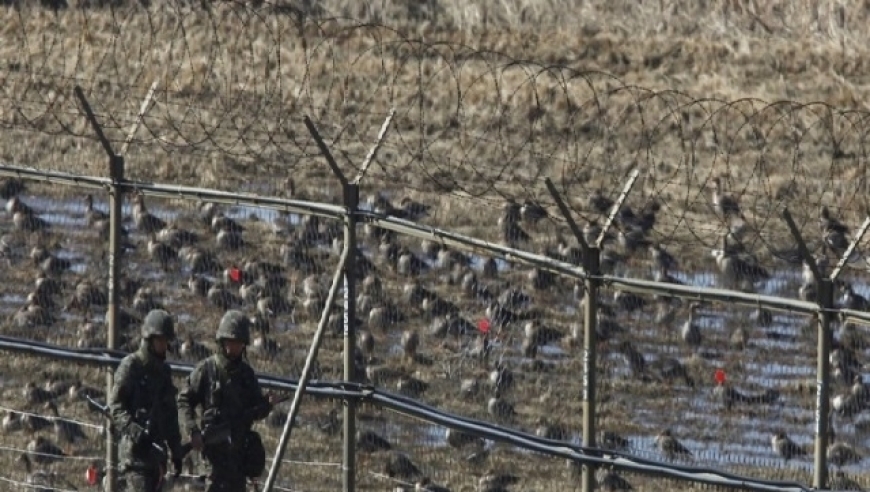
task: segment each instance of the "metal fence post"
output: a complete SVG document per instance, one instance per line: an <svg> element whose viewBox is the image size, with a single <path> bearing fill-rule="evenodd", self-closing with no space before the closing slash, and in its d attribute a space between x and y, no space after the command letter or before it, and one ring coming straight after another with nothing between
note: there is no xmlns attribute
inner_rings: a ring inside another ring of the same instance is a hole
<svg viewBox="0 0 870 492"><path fill-rule="evenodd" d="M110 190L110 230L108 250L109 274L107 289L108 293L108 307L106 317L107 332L106 337L106 345L109 350L117 348L118 296L118 283L120 272L121 238L123 214L122 214L124 170L124 158L116 153L98 121L81 87L75 86L74 94L81 104L89 123L109 158ZM113 432L106 432L106 466L105 487L108 492L114 492L117 488L117 445ZM106 395L111 392L114 381L114 374L110 367L106 377Z"/></svg>
<svg viewBox="0 0 870 492"><path fill-rule="evenodd" d="M108 261L109 265L108 292L108 307L106 316L107 328L107 348L113 350L117 348L118 327L120 266L123 211L123 189L120 185L124 179L124 157L115 155L110 158L110 177L112 181L109 207L110 225ZM106 439L107 450L106 457L107 462L106 471L108 485L107 490L114 492L117 488L116 473L117 453L117 446L113 432L106 432ZM106 381L107 395L111 392L114 382L114 372L110 369L107 373Z"/></svg>
<svg viewBox="0 0 870 492"><path fill-rule="evenodd" d="M870 218L866 218L828 278L821 278L818 286L819 296L819 303L822 310L819 319L817 372L818 376L815 454L814 459L815 469L813 486L818 489L826 489L828 480L827 455L830 409L830 360L831 344L833 335L831 326L834 314L834 303L835 291L834 284L848 261L870 227Z"/></svg>
<svg viewBox="0 0 870 492"><path fill-rule="evenodd" d="M356 236L356 228L359 209L360 183L376 156L383 143L396 111L392 108L382 125L375 142L360 167L355 180L349 181L336 163L330 151L313 122L308 116L304 116L304 122L331 169L342 186L344 204L346 209L345 222L345 247L348 253L344 267L344 285L345 297L343 345L344 351L343 371L345 381L357 383L357 374L355 361L356 343L356 287L357 277L356 256L358 252ZM343 411L343 442L342 479L344 492L351 492L355 491L356 463L356 399L345 399Z"/></svg>
<svg viewBox="0 0 870 492"><path fill-rule="evenodd" d="M817 288L817 301L821 311L818 316L817 357L817 381L815 428L814 472L813 482L815 489L824 489L827 482L827 463L826 456L829 427L830 395L829 378L830 368L829 364L830 342L830 325L834 303L833 279L839 272L839 267L831 278L827 278L809 251L796 224L787 208L782 211L783 218L796 242L798 249L803 260L812 272Z"/></svg>
<svg viewBox="0 0 870 492"><path fill-rule="evenodd" d="M600 267L600 248L591 246L584 258L584 269L587 273L585 284L584 332L583 349L583 369L584 373L582 402L583 410L583 430L582 441L584 446L593 448L596 444L596 398L597 330L597 316ZM595 491L595 472L594 467L585 464L582 471L582 492L591 492Z"/></svg>
<svg viewBox="0 0 870 492"><path fill-rule="evenodd" d="M817 339L817 390L816 399L814 472L813 487L819 490L826 489L828 474L826 453L829 439L830 391L830 365L829 360L831 348L831 326L834 304L834 283L830 278L821 278L818 284L819 303L822 310L819 317L819 327Z"/></svg>
<svg viewBox="0 0 870 492"><path fill-rule="evenodd" d="M345 219L345 237L347 242L348 256L344 271L345 306L344 313L344 358L343 371L345 380L351 382L357 382L355 361L356 339L356 263L357 246L356 241L356 214L359 203L359 184L355 182L344 186L344 201L347 208L347 215ZM356 462L356 412L357 400L348 398L344 401L343 418L343 491L348 492L353 492L355 488Z"/></svg>
<svg viewBox="0 0 870 492"><path fill-rule="evenodd" d="M596 245L592 246L588 245L581 230L574 220L569 209L551 180L547 177L545 184L581 248L583 257L585 299L583 316L584 320L583 347L583 382L582 399L583 421L582 443L584 447L594 447L596 443L596 362L598 290L600 279L600 248ZM582 467L581 483L583 492L593 492L595 487L595 467L585 463ZM579 339L579 334L575 333L574 337ZM636 179L636 173L630 184Z"/></svg>
<svg viewBox="0 0 870 492"><path fill-rule="evenodd" d="M290 441L292 431L301 403L302 398L306 391L328 321L331 309L336 299L341 280L349 255L349 250L345 247L336 269L330 289L313 339L311 343L292 403L281 434L270 469L263 487L263 492L271 492L274 488L286 448Z"/></svg>
<svg viewBox="0 0 870 492"><path fill-rule="evenodd" d="M360 167L357 175L353 181L345 184L343 188L344 203L347 209L346 222L346 239L349 250L347 262L345 266L345 304L344 327L344 380L350 382L358 382L355 360L356 346L356 293L357 277L356 256L359 252L357 247L356 230L359 209L360 183L376 156L386 137L387 132L395 115L395 110L391 110L383 123L376 140ZM343 492L353 492L355 488L356 466L356 415L358 400L348 399L344 401L343 424Z"/></svg>

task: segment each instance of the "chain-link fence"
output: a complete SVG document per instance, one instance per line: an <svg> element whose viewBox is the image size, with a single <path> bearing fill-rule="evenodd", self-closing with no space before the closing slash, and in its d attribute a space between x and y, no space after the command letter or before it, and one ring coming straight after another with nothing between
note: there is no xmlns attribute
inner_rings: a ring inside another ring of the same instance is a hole
<svg viewBox="0 0 870 492"><path fill-rule="evenodd" d="M35 488L39 486L52 490L102 490L101 481L105 475L105 423L99 411L87 398L101 404L105 402L105 375L113 367L76 364L24 353L10 353L3 363L3 433L2 458L6 472L3 476L4 489ZM307 445L293 447L282 457L284 471L274 490L335 490L341 487L340 474L336 473L341 461L335 459L334 446L340 443L340 432L328 423L331 409L340 405L326 399L306 396L301 400L303 408L297 421L296 437ZM182 474L178 477L167 476L169 490L200 490L204 484L203 475L208 472L198 453L191 453L185 458ZM278 404L268 417L253 427L262 435L270 463L287 414L287 404ZM187 380L181 375L174 377L175 387L182 388Z"/></svg>
<svg viewBox="0 0 870 492"><path fill-rule="evenodd" d="M33 340L47 341L66 346L91 346L104 332L99 326L103 321L107 300L106 239L108 235L108 215L100 208L104 195L85 188L69 187L56 188L35 182L12 178L4 181L5 216L2 241L6 280L3 284L3 310L9 321L4 328L4 335Z"/></svg>
<svg viewBox="0 0 870 492"><path fill-rule="evenodd" d="M104 399L105 373L93 367L66 364L45 358L30 357L23 354L7 353L2 362L3 439L1 444L4 490L19 490L29 484L36 484L32 478L40 474L51 479L51 483L42 483L48 487L68 491L83 489L86 470L93 464L99 465L105 456L103 419L89 407L85 395ZM52 477L44 473L46 469L55 470L56 476Z"/></svg>
<svg viewBox="0 0 870 492"><path fill-rule="evenodd" d="M665 7L633 6L632 15L566 5L552 25L580 16L554 53L505 35L476 44L450 34L498 25L526 26L547 21L546 9L426 2L422 6L246 3L193 4L161 0L157 6L41 3L0 6L9 43L0 113L4 216L0 248L7 280L0 289L4 337L86 349L107 346L110 282L119 296L116 347L130 350L146 311L161 305L177 317L180 336L172 360L194 362L214 351L217 321L230 308L250 315L256 330L247 354L258 371L298 378L322 313L327 324L311 375L315 381L341 381L348 360L355 382L463 417L497 423L500 429L580 445L591 428L595 446L661 464L674 474L682 465L805 484L812 480L817 419L832 414L819 442L830 445L831 485L847 489L844 476L867 482L860 470L867 429L864 385L866 280L861 221L867 216L866 110L842 110L861 98L852 85L823 86L826 104L772 103L736 95L697 73L703 97L679 75L711 60L748 56L744 38L683 46L661 41L636 16L669 24ZM519 476L518 488L547 490L577 483L576 466L529 451L534 445L478 436L463 438L428 419L412 420L358 395L357 436L341 436L341 404L306 396L276 486L295 490L338 489L342 481L342 446L356 448L358 488L415 487L422 478L457 489L484 488L486 470ZM726 31L751 37L744 24L793 33L812 25L845 39L862 9L801 16L794 6L738 8L724 1ZM352 239L351 298L326 307L331 278L348 239ZM803 71L800 53L787 52L754 67L764 81ZM697 475L656 479L636 466L629 480L636 488L671 490L705 478ZM651 38L633 52L638 35L618 44L588 22L599 17ZM53 384L33 358L3 371L8 391L23 374ZM112 257L110 199L124 194L117 257ZM269 450L276 447L282 418L260 424ZM819 99L818 93L768 93L768 100ZM72 449L73 456L102 459L105 450L95 444L93 450ZM818 372L818 360L830 352L830 375ZM601 250L597 265L578 239ZM683 5L690 17L711 20L695 6ZM354 239L344 234L345 222L356 223ZM117 259L118 277L110 278L109 259ZM832 72L859 73L847 62ZM345 354L345 333L357 351ZM602 488L621 488L611 477Z"/></svg>

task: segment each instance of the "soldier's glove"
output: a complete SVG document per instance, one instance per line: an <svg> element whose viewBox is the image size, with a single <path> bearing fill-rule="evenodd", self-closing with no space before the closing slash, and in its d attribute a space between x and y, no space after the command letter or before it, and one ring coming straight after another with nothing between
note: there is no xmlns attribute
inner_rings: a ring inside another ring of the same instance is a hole
<svg viewBox="0 0 870 492"><path fill-rule="evenodd" d="M132 422L129 427L128 433L132 440L132 441L137 448L143 450L149 448L152 444L152 440L146 429L139 425Z"/></svg>

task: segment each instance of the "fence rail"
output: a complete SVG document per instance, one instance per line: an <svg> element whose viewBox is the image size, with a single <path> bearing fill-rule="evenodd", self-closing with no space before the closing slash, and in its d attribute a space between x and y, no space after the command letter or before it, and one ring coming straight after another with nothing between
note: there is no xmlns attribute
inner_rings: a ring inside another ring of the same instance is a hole
<svg viewBox="0 0 870 492"><path fill-rule="evenodd" d="M444 412L415 400L379 390L373 386L343 381L309 381L304 386L305 393L317 397L326 398L353 399L390 409L401 414L466 433L550 456L650 475L745 490L772 491L794 491L807 492L811 489L796 483L759 480L727 473L717 470L686 466L667 465L615 451L598 448L589 448L544 438L498 426L488 422L470 419ZM81 364L114 369L126 353L94 349L80 350L40 343L35 341L0 337L0 350ZM258 378L263 388L284 391L298 391L301 386L298 380L259 373ZM193 363L174 362L169 364L176 375L186 376L193 370Z"/></svg>

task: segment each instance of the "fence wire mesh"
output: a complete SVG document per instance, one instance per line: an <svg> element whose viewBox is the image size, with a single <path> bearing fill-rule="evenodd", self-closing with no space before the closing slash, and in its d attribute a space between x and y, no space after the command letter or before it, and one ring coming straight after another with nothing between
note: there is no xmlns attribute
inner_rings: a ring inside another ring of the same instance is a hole
<svg viewBox="0 0 870 492"><path fill-rule="evenodd" d="M100 208L103 195L88 190L72 187L53 187L27 180L9 179L4 181L5 215L2 228L2 243L6 281L3 285L4 335L33 340L48 341L66 346L92 346L106 331L100 327L105 315L107 276L105 265L107 252L108 216Z"/></svg>
<svg viewBox="0 0 870 492"><path fill-rule="evenodd" d="M299 378L311 339L326 303L329 284L341 249L342 223L338 220L284 213L271 209L244 205L228 206L195 200L135 195L130 196L131 241L138 245L135 252L124 257L123 271L143 285L132 301L131 308L139 314L160 306L177 316L179 323L177 358L195 363L216 350L215 336L220 320L228 310L239 310L251 317L252 335L248 355L262 371ZM336 303L329 317L325 342L319 355L313 377L317 379L341 379L342 335L341 311Z"/></svg>
<svg viewBox="0 0 870 492"><path fill-rule="evenodd" d="M545 9L523 8L520 15L486 1L459 9L449 1L412 6L384 3L355 9L321 1L316 7L265 2L199 4L161 0L158 8L122 2L113 5L42 3L1 6L4 28L11 47L0 101L0 156L6 163L104 176L106 160L72 88L82 86L107 139L127 159L126 178L339 204L342 190L325 162L300 113L309 115L335 156L338 168L351 179L358 171L391 109L395 119L362 183L362 208L579 265L581 254L543 179L552 177L588 242L594 243L634 169L640 173L608 230L604 232L602 273L625 279L647 279L819 302L818 288L783 217L786 205L818 268L830 275L868 214L865 112L854 87L821 90L825 103L772 102L740 96L706 79L701 92L677 76L702 60L747 56L746 39L686 47L657 39L643 22L666 17L665 9L636 5L631 16L621 12L615 23L652 36L640 52L585 24L578 37L570 14L547 20ZM582 282L509 261L383 231L369 223L359 226L358 281L359 379L462 415L576 443L582 430ZM620 432L629 439L629 453L670 459L654 449L655 437L668 428L693 454L688 462L759 476L808 482L814 432L817 321L803 313L637 294L612 281L600 293L598 431ZM339 220L201 202L190 194L168 199L131 193L126 196L121 283L120 348L131 349L143 314L161 305L177 316L181 336L172 357L196 362L214 349L213 333L227 308L243 309L255 322L249 356L259 370L298 377L342 246ZM107 193L6 178L0 187L7 214L0 224L7 281L0 292L7 320L3 334L71 347L105 346ZM834 480L860 474L860 464L851 463L843 444L865 451L864 328L833 320L832 427ZM397 449L410 452L429 479L463 489L474 481L444 464L456 459L444 431L378 411L360 426L384 432ZM725 24L751 38L745 26L846 36L867 9L817 12L809 17L797 7L720 4ZM510 22L567 22L573 28L558 55L476 28ZM835 284L835 307L867 312L867 265L863 244L858 245ZM314 379L342 379L343 321L340 306L332 308ZM792 47L753 68L766 80L805 70ZM280 486L338 488L336 470L302 467ZM310 451L290 448L313 462L336 461L339 438L327 438ZM769 438L781 431L811 456L782 460ZM497 465L529 467L529 477L565 464L508 456ZM366 463L359 481L375 489L402 484L376 475L383 465ZM765 93L767 100L819 98L804 87ZM817 59L805 63L828 67L804 79L827 78L831 63ZM686 11L707 20L716 15L690 5ZM434 449L413 449L407 442L418 437ZM843 63L841 73L860 73L860 64ZM329 415L323 401L302 405ZM564 8L590 16L589 6Z"/></svg>
<svg viewBox="0 0 870 492"><path fill-rule="evenodd" d="M604 344L599 365L598 424L600 446L658 460L703 466L772 479L806 482L811 477L812 461L811 445L815 434L815 327L801 331L797 327L806 325L810 318L776 312L766 326L756 324L751 308L650 298L647 305L630 312L614 303L615 315L606 318L606 326L619 327ZM806 454L788 462L772 448L771 437L782 431L802 446Z"/></svg>
<svg viewBox="0 0 870 492"><path fill-rule="evenodd" d="M66 363L24 354L15 354L4 359L2 370L3 380L2 462L6 471L1 478L4 490L32 489L41 486L60 491L89 490L102 490L100 484L94 485L87 482L87 469L93 466L100 478L105 472L105 422L99 412L87 401L86 396L100 403L105 403L105 378L108 368ZM283 457L281 475L275 484L275 490L335 490L340 487L340 474L335 472L341 463L335 459L336 447L340 448L340 433L330 420L330 410L340 404L323 399L305 396L294 433L294 444ZM198 490L204 488L202 478L208 472L201 457L195 451L186 457L181 477L168 481L166 490ZM255 424L254 429L262 435L270 463L290 405L282 403L275 407L267 418ZM177 375L174 380L175 387L182 388L187 379Z"/></svg>
<svg viewBox="0 0 870 492"><path fill-rule="evenodd" d="M93 464L101 465L105 456L103 419L87 403L85 395L105 400L105 371L92 367L66 364L62 362L16 354L7 354L2 363L3 383L2 387L3 435L0 457L3 463L2 488L6 490L21 490L29 484L51 487L55 490L71 491L84 489L87 485L84 480L87 468ZM32 482L33 477L43 476L49 483Z"/></svg>

